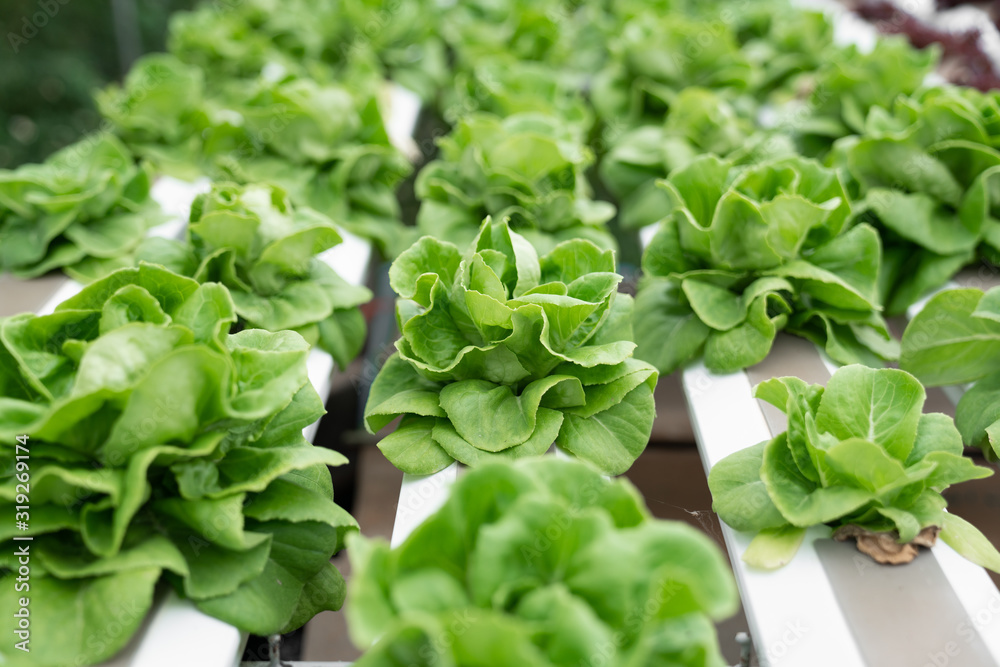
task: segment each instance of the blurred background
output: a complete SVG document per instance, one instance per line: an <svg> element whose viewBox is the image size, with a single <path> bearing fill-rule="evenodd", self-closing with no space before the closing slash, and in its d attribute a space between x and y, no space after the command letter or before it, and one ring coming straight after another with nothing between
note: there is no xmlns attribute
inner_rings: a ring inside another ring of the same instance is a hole
<svg viewBox="0 0 1000 667"><path fill-rule="evenodd" d="M0 5L0 105L0 168L11 168L25 162L37 162L98 126L100 118L92 99L92 92L110 81L119 79L134 59L143 53L164 50L168 16L175 11L192 7L196 0L4 0Z"/></svg>

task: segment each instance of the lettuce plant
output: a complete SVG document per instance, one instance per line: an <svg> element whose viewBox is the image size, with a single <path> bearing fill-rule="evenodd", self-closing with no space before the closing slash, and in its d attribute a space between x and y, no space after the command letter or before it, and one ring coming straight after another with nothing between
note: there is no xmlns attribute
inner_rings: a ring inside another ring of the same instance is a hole
<svg viewBox="0 0 1000 667"><path fill-rule="evenodd" d="M600 26L599 6L595 3L554 0L468 0L458 3L441 5L437 18L439 32L454 54L457 70L470 70L478 63L498 56L543 63L557 72L568 81L575 81L581 86L589 74L600 68L607 56L606 37Z"/></svg>
<svg viewBox="0 0 1000 667"><path fill-rule="evenodd" d="M871 108L877 106L889 107L897 96L914 94L938 63L940 52L934 45L924 50L914 49L903 36L883 37L879 38L870 52L862 52L854 44L826 57L824 66L796 81L791 92L795 100L802 96L802 89L808 91L809 98L804 104L792 103L783 108L787 114L782 122L794 130L799 137L804 153L811 156L823 156L835 140L864 130L866 116Z"/></svg>
<svg viewBox="0 0 1000 667"><path fill-rule="evenodd" d="M672 203L642 259L644 275L636 302L637 355L669 373L701 353L709 370L728 373L758 363L766 357L777 332L783 329L816 342L837 362L877 365L898 353L880 313L877 291L881 245L877 231L867 224L849 225L850 203L837 173L807 159L795 157L742 168L713 156L703 156L672 172L669 181L661 182Z"/></svg>
<svg viewBox="0 0 1000 667"><path fill-rule="evenodd" d="M229 183L216 183L209 194L198 195L192 206L186 242L149 239L138 248L137 259L163 265L180 274L192 277L201 282L220 282L229 289L241 327L264 329L270 331L293 330L331 354L340 368L344 369L362 349L366 335L366 323L358 306L371 300L372 294L367 288L348 283L316 256L341 242L341 238L331 220L307 208L293 208L286 194L277 187L260 185L242 186Z"/></svg>
<svg viewBox="0 0 1000 667"><path fill-rule="evenodd" d="M608 65L594 77L590 98L600 118L606 122L617 122L632 125L658 122L681 90L690 86L714 89L726 89L736 95L752 87L754 71L749 62L741 52L736 36L728 25L718 20L699 20L682 14L649 12L638 15L623 26L618 38L612 45L612 56Z"/></svg>
<svg viewBox="0 0 1000 667"><path fill-rule="evenodd" d="M143 239L148 229L167 220L160 209L149 197L151 176L147 165L137 165L130 151L111 135L102 133L88 136L54 154L42 164L28 164L13 170L0 170L0 268L23 278L36 277L54 269L63 269L67 274L85 281L109 271Z"/></svg>
<svg viewBox="0 0 1000 667"><path fill-rule="evenodd" d="M826 524L838 530L835 536L887 533L909 560L917 553L912 543L930 545L939 533L942 540L971 561L1000 573L1000 554L974 526L945 510L947 504L941 493L952 484L990 476L993 472L962 456L962 440L951 419L940 413L921 414L926 392L914 376L896 369L872 369L856 365L839 368L825 388L791 377L771 379L758 385L754 394L788 414L788 430L773 439L731 454L716 464L708 475L714 510L733 529L756 534L742 560L763 568L781 567L793 557L809 526ZM869 549L876 557L897 556L890 546L886 555L883 549ZM859 548L868 549L867 540L861 538Z"/></svg>
<svg viewBox="0 0 1000 667"><path fill-rule="evenodd" d="M835 57L833 22L821 11L807 11L784 0L771 0L753 3L736 14L734 29L743 54L755 69L754 86L756 96L762 101L772 90L788 88L799 74L815 72L823 67L829 58Z"/></svg>
<svg viewBox="0 0 1000 667"><path fill-rule="evenodd" d="M395 253L401 226L395 187L412 169L407 159L389 142L373 86L329 84L291 74L232 81L206 89L200 71L169 56L163 55L141 59L129 74L122 89L111 87L98 97L99 106L126 142L165 171L188 179L199 174L242 183L271 183L285 190L296 205L308 206L328 215L353 232L376 241L383 248Z"/></svg>
<svg viewBox="0 0 1000 667"><path fill-rule="evenodd" d="M170 18L169 51L185 62L200 66L214 82L237 78L253 78L276 67L323 81L338 81L359 71L368 71L379 78L387 77L419 93L425 99L430 100L447 79L447 61L443 43L435 33L433 4L425 0L414 0L389 4L366 0L341 3L319 3L314 0L242 0L219 12L219 7L206 4L187 12L177 12Z"/></svg>
<svg viewBox="0 0 1000 667"><path fill-rule="evenodd" d="M380 441L379 448L398 469L418 475L439 471L456 460L467 465L544 454L553 444L613 475L625 472L646 446L654 417L652 392L658 375L650 365L632 359L631 298L616 291L622 277L615 273L614 254L580 238L562 243L540 258L525 238L511 231L506 223L486 223L464 256L455 245L426 236L398 257L389 271L390 283L399 296L395 312L402 337L371 386L364 418L372 434L402 415L398 429Z"/></svg>
<svg viewBox="0 0 1000 667"><path fill-rule="evenodd" d="M713 622L733 614L739 603L734 582L722 552L705 535L682 523L652 519L636 489L625 480L607 480L582 463L547 457L538 460L484 466L460 476L443 508L426 520L397 548L356 535L348 537L353 576L346 611L352 640L367 652L356 664L360 667L400 665L431 666L479 664L495 667L573 667L586 664L721 667L726 664L720 653Z"/></svg>
<svg viewBox="0 0 1000 667"><path fill-rule="evenodd" d="M900 367L913 374L927 386L954 385L976 382L962 396L956 407L956 423L965 443L982 448L988 459L1000 461L1000 289L994 288L986 292L974 289L947 290L935 295L909 323L902 337Z"/></svg>
<svg viewBox="0 0 1000 667"><path fill-rule="evenodd" d="M873 108L860 136L849 137L835 144L832 159L843 167L861 199L857 207L881 232L885 243L883 289L889 314L900 314L924 294L943 285L956 272L975 258L977 250L993 258L1000 257L1000 202L994 192L1000 173L1000 128L996 127L1000 96L971 89L931 88L912 98L898 97L890 113L880 107Z"/></svg>
<svg viewBox="0 0 1000 667"><path fill-rule="evenodd" d="M600 163L601 181L620 202L619 222L625 227L636 228L658 222L671 202L666 192L656 186L656 180L667 177L670 172L686 165L702 154L711 153L728 158L735 163L760 161L768 157L793 154L795 149L788 138L759 132L754 123L719 94L711 90L692 86L677 94L663 123L659 125L644 125L627 132L615 141Z"/></svg>
<svg viewBox="0 0 1000 667"><path fill-rule="evenodd" d="M205 170L199 159L202 143L202 135L212 124L205 105L205 74L199 67L188 65L167 54L149 54L138 60L126 75L122 85L113 84L95 94L95 101L99 110L121 140L138 155L156 165L158 170L192 181Z"/></svg>
<svg viewBox="0 0 1000 667"><path fill-rule="evenodd" d="M395 192L396 186L413 170L409 161L389 140L375 94L331 84L320 84L305 78L250 85L239 93L236 107L246 124L242 128L223 121L212 130L215 143L207 146L220 176L243 183L273 183L285 189L296 204L311 207L335 219L351 232L373 240L391 256L401 250L397 243L401 228L399 204Z"/></svg>
<svg viewBox="0 0 1000 667"><path fill-rule="evenodd" d="M481 111L462 118L451 133L439 141L441 156L424 167L417 176L416 193L422 203L416 221L421 232L465 247L474 239L484 217L509 218L511 226L544 252L560 241L575 238L586 238L605 248L616 248L614 238L602 227L614 214L614 207L606 202L593 201L585 171L594 159L578 130L557 117L536 113L523 113L502 118Z"/></svg>
<svg viewBox="0 0 1000 667"><path fill-rule="evenodd" d="M588 132L593 122L593 113L583 99L580 87L547 64L530 61L519 61L508 58L494 57L477 62L473 67L456 73L453 87L444 91L442 103L445 119L454 124L475 111L483 111L503 117L524 113L540 113L558 117L583 133Z"/></svg>
<svg viewBox="0 0 1000 667"><path fill-rule="evenodd" d="M303 0L242 0L237 3L230 3L222 11L218 5L204 4L190 11L175 12L170 19L168 46L171 53L183 61L197 66L216 83L228 79L257 77L267 67L279 66L289 70L317 68L320 64L331 63L340 55L329 38L338 31L339 9L335 4Z"/></svg>
<svg viewBox="0 0 1000 667"><path fill-rule="evenodd" d="M20 531L12 521L2 529L0 612L12 618L18 605L14 582L18 567L13 536L31 535L32 627L49 641L33 644L30 654L3 648L10 665L57 666L101 662L126 644L149 610L158 581L165 580L200 609L245 631L260 635L296 629L320 611L342 606L344 582L329 560L356 522L334 502L328 466L347 462L341 454L308 444L301 430L323 414L323 403L307 379L308 344L297 333L248 330L227 334L236 316L228 291L216 282L203 284L149 264L117 271L89 286L45 316L26 314L0 320L0 437L6 460L0 480L0 500L11 518L30 475L30 516Z"/></svg>
<svg viewBox="0 0 1000 667"><path fill-rule="evenodd" d="M757 105L778 89L783 92L793 85L799 75L812 73L823 66L832 49L833 26L822 13L803 10L784 0L762 0L737 6L727 2L674 0L666 2L608 2L609 16L603 27L612 52L608 65L594 78L591 97L600 118L611 124L641 125L659 122L665 111L675 103L675 96L689 87L707 88L738 103L746 113L756 113Z"/></svg>
<svg viewBox="0 0 1000 667"><path fill-rule="evenodd" d="M386 78L416 93L427 103L434 102L439 91L452 79L444 42L439 33L438 3L434 0L408 0L404 2L386 3L381 0L356 0L336 4L339 16L336 24L340 31L327 42L339 45L339 57L345 66L355 66L356 61L368 58L376 59Z"/></svg>

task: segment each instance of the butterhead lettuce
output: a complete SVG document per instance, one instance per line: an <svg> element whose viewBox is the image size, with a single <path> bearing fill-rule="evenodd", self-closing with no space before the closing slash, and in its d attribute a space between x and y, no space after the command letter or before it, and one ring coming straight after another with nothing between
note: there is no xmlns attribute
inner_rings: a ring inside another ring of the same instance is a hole
<svg viewBox="0 0 1000 667"><path fill-rule="evenodd" d="M339 81L356 76L358 71L369 73L371 80L389 78L431 100L447 79L448 71L444 45L434 29L436 13L433 3L424 0L390 3L367 0L339 3L319 3L314 0L242 0L225 6L204 5L171 15L168 45L170 52L185 62L198 65L215 81L237 78L252 78L278 68L324 81Z"/></svg>
<svg viewBox="0 0 1000 667"><path fill-rule="evenodd" d="M522 113L542 113L558 117L584 131L588 131L593 122L593 113L585 102L578 83L566 80L562 73L543 63L517 60L497 56L479 61L474 66L456 73L453 87L444 91L441 107L446 120L455 123L463 117L477 111L484 111L504 117Z"/></svg>
<svg viewBox="0 0 1000 667"><path fill-rule="evenodd" d="M341 242L341 237L330 218L304 207L293 207L287 195L279 187L260 185L241 186L231 183L215 183L209 193L198 195L192 206L186 240L181 242L153 238L143 242L136 253L138 260L160 264L200 282L220 282L229 289L241 327L264 329L270 331L293 330L331 354L342 370L358 355L364 345L367 327L359 306L371 300L372 294L366 287L349 284L317 256Z"/></svg>
<svg viewBox="0 0 1000 667"><path fill-rule="evenodd" d="M721 21L694 17L678 13L647 11L639 14L622 25L616 39L611 44L612 57L607 65L593 78L591 100L600 118L606 122L619 122L632 126L660 120L679 92L690 86L729 91L738 96L752 87L754 71L746 56L741 52L737 37L731 26Z"/></svg>
<svg viewBox="0 0 1000 667"><path fill-rule="evenodd" d="M0 480L0 503L13 519L15 506L26 504L17 485L30 477L30 517L19 531L12 520L2 531L0 613L12 617L17 606L15 535L31 536L32 628L48 641L33 643L29 654L3 646L8 665L54 666L100 663L127 643L149 609L157 583L164 580L205 612L248 632L262 635L296 629L321 610L341 607L345 582L329 560L357 524L334 500L328 466L347 462L341 454L308 444L301 430L323 414L323 403L307 378L308 343L296 333L247 329L231 336L228 332L237 315L227 289L218 283L202 284L154 265L118 270L59 305L51 315L18 315L0 320L0 437L6 460ZM25 469L14 463L17 438L31 451Z"/></svg>
<svg viewBox="0 0 1000 667"><path fill-rule="evenodd" d="M97 96L99 108L125 143L163 172L190 180L200 175L242 183L263 183L281 186L296 205L308 206L332 217L350 231L374 241L391 254L397 251L402 228L395 188L412 169L406 157L390 143L376 96L377 86L351 81L325 82L279 69L274 76L227 80L224 84L206 85L204 72L167 54L154 54L138 60L121 87L112 85Z"/></svg>
<svg viewBox="0 0 1000 667"><path fill-rule="evenodd" d="M971 446L981 447L988 458L1000 461L1000 289L994 288L986 292L974 289L960 289L946 290L934 296L910 322L903 334L900 367L912 373L927 386L957 385L975 382L962 396L956 407L956 423L964 441Z"/></svg>
<svg viewBox="0 0 1000 667"><path fill-rule="evenodd" d="M912 543L926 530L940 530L940 537L959 553L976 563L1000 573L1000 554L971 524L945 510L947 503L940 493L953 484L990 476L992 471L963 456L961 436L950 418L940 413L922 414L926 391L914 376L896 369L874 369L852 364L836 371L825 388L793 377L771 379L756 386L755 395L787 413L788 430L769 440L730 455L715 465L708 476L714 511L733 529L757 534L742 559L763 569L779 567L793 558L807 527L826 524L834 528L852 527L878 533L889 533L898 544Z"/></svg>
<svg viewBox="0 0 1000 667"><path fill-rule="evenodd" d="M785 330L812 340L838 362L877 365L898 354L880 312L877 290L881 245L877 231L867 224L851 225L849 198L837 173L810 160L794 156L743 168L707 154L674 171L662 185L671 203L642 259L644 275L636 301L637 355L669 373L691 359L703 355L706 366L716 372L731 372L758 363L766 357L778 331Z"/></svg>
<svg viewBox="0 0 1000 667"><path fill-rule="evenodd" d="M574 81L579 85L604 62L607 52L606 37L602 30L599 3L570 3L563 0L469 0L447 5L437 3L437 30L454 54L455 69L469 71L480 62L498 56L543 63L568 81Z"/></svg>
<svg viewBox="0 0 1000 667"><path fill-rule="evenodd" d="M127 257L145 236L148 229L165 221L166 217L150 196L151 172L147 165L137 165L131 152L115 137L107 133L98 133L86 137L50 156L44 163L24 165L14 170L0 170L0 268L23 278L36 277L54 269L61 269L73 277L86 282L127 264Z"/></svg>
<svg viewBox="0 0 1000 667"><path fill-rule="evenodd" d="M426 165L419 173L414 187L421 204L416 221L421 232L466 247L474 238L484 217L489 215L499 220L509 218L511 228L526 237L543 252L567 239L586 238L605 248L616 248L615 240L603 226L615 213L610 203L593 200L585 172L594 157L582 141L581 128L570 125L558 117L541 113L522 113L502 118L482 111L463 117L450 134L439 140L440 157Z"/></svg>
<svg viewBox="0 0 1000 667"><path fill-rule="evenodd" d="M367 652L356 664L360 667L378 667L403 664L426 667L477 663L494 667L573 667L599 660L602 665L664 665L722 667L725 663L719 650L713 622L732 615L738 604L735 584L724 557L710 538L683 523L653 519L636 490L625 480L608 480L583 463L546 457L514 464L489 464L460 476L443 507L393 550L383 541L350 536L352 583L346 608L352 641Z"/></svg>
<svg viewBox="0 0 1000 667"><path fill-rule="evenodd" d="M637 228L658 222L671 207L668 192L656 186L656 182L704 154L709 153L724 157L737 164L757 162L770 158L794 154L794 147L787 136L760 131L754 122L718 93L712 90L692 86L679 91L661 125L644 125L626 132L616 139L600 164L601 181L620 203L619 222L624 227Z"/></svg>
<svg viewBox="0 0 1000 667"><path fill-rule="evenodd" d="M873 107L890 105L899 95L911 95L922 86L926 77L936 66L940 57L940 50L934 45L922 50L914 48L903 35L879 37L871 50L866 52L855 45L843 47L829 55L821 67L805 76L795 84L809 94L805 105L792 104L788 110L792 115L786 122L797 134L804 153L811 156L823 156L837 139L863 131L866 117Z"/></svg>
<svg viewBox="0 0 1000 667"><path fill-rule="evenodd" d="M889 313L898 315L928 292L939 287L978 255L1000 259L1000 204L994 191L1000 175L1000 131L996 119L1000 109L998 94L950 87L928 89L912 97L901 97L889 108L876 107L868 114L863 133L842 140L835 144L831 158L850 178L849 185L857 191L859 215L879 228L884 241L884 274L881 287Z"/></svg>
<svg viewBox="0 0 1000 667"><path fill-rule="evenodd" d="M626 471L646 446L654 417L652 392L658 376L654 367L632 358L631 297L617 291L622 276L616 274L613 253L582 239L565 241L540 258L529 242L502 222L486 221L466 253L449 243L426 236L398 257L390 269L390 283L399 296L395 312L402 338L372 384L365 412L365 424L372 434L402 415L397 431L382 439L378 447L402 471L425 475L442 469L456 460L468 465L544 454L553 444L613 475Z"/></svg>

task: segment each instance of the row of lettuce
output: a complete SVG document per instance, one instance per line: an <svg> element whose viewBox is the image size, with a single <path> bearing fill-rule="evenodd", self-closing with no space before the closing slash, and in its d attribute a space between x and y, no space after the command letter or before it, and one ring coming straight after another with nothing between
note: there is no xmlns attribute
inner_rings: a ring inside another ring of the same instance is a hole
<svg viewBox="0 0 1000 667"><path fill-rule="evenodd" d="M586 5L523 11L508 18L533 46L519 59L490 52L468 55L458 35L482 35L491 15L470 18L467 7L446 11L437 36L418 29L409 2L379 10L373 37L334 54L324 31L347 20L341 13L294 28L272 16L270 4L254 1L229 9L210 4L175 21L171 54L151 55L137 64L122 86L98 95L110 132L85 139L47 161L1 175L0 263L25 278L60 267L85 282L147 257L139 247L149 227L161 221L147 196L150 172L277 186L296 208L307 206L396 256L424 234L467 248L486 216L507 221L543 254L565 239L584 238L614 250L638 228L659 224L659 232L644 254L636 334L640 356L665 373L700 355L712 370L727 371L752 365L766 356L776 331L784 329L813 340L839 363L879 364L899 357L882 315L896 315L978 258L991 259L1000 244L992 185L1000 157L994 142L997 96L959 87L921 87L937 58L894 39L880 40L870 53L833 45L830 25L817 13L777 10L774 2L739 8L673 7L666 21L651 8ZM398 70L398 40L413 39L415 61L405 70L435 71L444 34L455 82L422 91L454 125L413 184L420 204L415 228L402 226L395 191L412 167L389 140L380 111L381 76ZM568 21L549 44L545 24L556 17ZM559 44L566 38L576 45L572 59Z"/></svg>
<svg viewBox="0 0 1000 667"><path fill-rule="evenodd" d="M340 454L307 443L301 430L323 414L323 402L308 380L309 343L296 331L232 330L238 319L236 302L225 285L186 278L152 263L118 270L42 316L26 314L0 320L0 438L19 445L0 490L11 515L22 511L24 524L6 523L5 587L0 590L0 609L13 619L28 595L34 636L56 639L5 656L11 664L62 665L96 663L114 654L138 630L159 586L171 586L204 611L245 631L264 634L295 629L323 610L342 607L345 582L329 558L347 542L354 571L347 595L352 639L368 652L359 664L573 665L596 656L613 664L647 664L658 659L693 665L722 665L713 622L736 610L735 584L717 545L693 528L652 518L632 485L601 476L629 468L648 437L655 369L629 358L628 296L616 294L610 254L583 240L566 242L540 259L526 240L497 222L486 226L464 259L452 245L425 238L392 265L404 337L374 384L366 418L373 429L403 414L399 429L382 441L385 454L402 469L431 473L457 459L473 467L455 486L447 503L397 548L356 535L356 521L335 503L328 467L346 462ZM962 455L962 437L948 416L922 413L925 389L905 371L852 365L838 371L825 389L788 377L761 384L757 395L788 412L789 431L719 462L709 478L717 513L737 530L759 532L744 558L758 568L787 564L810 525L826 524L881 533L896 530L899 541L930 546L938 535L972 562L1000 571L1000 554L972 525L945 511L947 486L992 474ZM1000 326L991 295L959 290L939 294L920 317L963 317L991 331ZM427 330L461 333L493 333L449 356L449 336L434 345ZM970 392L981 431L996 431L982 405L995 383L987 378ZM560 309L558 297L595 295L585 308ZM554 442L586 463L540 456ZM936 349L917 347L913 359L937 369ZM18 554L16 537L32 537L28 565ZM965 349L970 366L981 350Z"/></svg>
<svg viewBox="0 0 1000 667"><path fill-rule="evenodd" d="M934 50L919 52L894 39L881 41L870 54L832 44L832 27L821 14L787 9L781 0L758 3L624 3L508 2L439 7L434 2L340 3L328 7L306 0L276 7L272 0L251 0L229 6L223 0L173 18L169 53L141 58L123 82L97 94L107 133L122 139L137 160L150 163L157 173L249 183L266 182L282 187L296 204L316 209L349 229L374 240L393 257L424 232L463 245L472 239L484 215L511 216L518 231L543 244L581 235L611 248L615 242L604 226L616 213L607 201L592 202L595 188L620 202L623 227L652 223L663 217L654 181L702 153L713 152L743 165L794 152L821 159L835 139L862 132L872 106L890 107L898 94L913 94L937 60ZM388 139L381 113L385 76L415 90L454 127L440 143L440 157L422 168L416 191L422 204L417 231L399 229L399 208L393 192L412 167ZM104 217L108 211L81 211L77 225L52 220L45 235L26 239L16 220L0 221L0 234L30 246L30 251L4 258L4 268L24 275L128 253L135 239L122 231L120 244L96 247L70 228ZM69 149L58 171L5 174L11 198L80 195L107 177L91 173L91 138ZM103 196L130 211L134 201L120 192ZM600 179L586 178L596 158L600 158Z"/></svg>
<svg viewBox="0 0 1000 667"><path fill-rule="evenodd" d="M348 610L352 636L370 665L723 664L712 623L733 613L738 599L722 554L703 534L652 518L632 486L600 477L627 471L648 443L657 377L701 356L713 371L738 370L764 359L780 329L812 339L839 363L878 366L901 355L884 321L1000 245L993 210L997 97L952 87L921 87L937 56L885 39L868 53L835 45L826 19L774 3L615 2L391 3L248 0L232 5L216 1L173 20L169 53L143 58L120 85L97 95L107 128L46 161L0 174L0 266L24 278L59 269L89 285L50 315L0 319L0 440L30 448L30 459L9 458L1 492L12 515L31 498L29 528L4 530L6 580L18 575L13 537L32 536L32 621L40 638L29 664L97 663L115 653L139 627L158 586L171 586L208 613L256 635L287 631L344 602L345 583L328 559L348 541L354 570ZM822 390L791 378L764 384L757 394L789 413L789 432L718 464L710 480L717 513L734 528L761 533L746 560L770 568L788 561L809 525L853 526L911 542L933 531L972 561L1000 572L1000 555L976 529L945 511L944 488L991 473L962 456L962 441L1000 454L1000 296L960 289L935 296L902 336L902 366L928 385L978 382L959 404L957 427L943 415L921 415L924 388L907 372L846 367ZM404 472L428 475L458 461L471 467L441 509L397 549L355 535L355 521L335 504L327 467L345 459L305 441L301 430L324 412L305 368L311 346L323 348L344 369L365 345L364 305L372 293L341 279L319 256L340 241L339 227L369 238L388 256L401 338L372 385L363 421L373 433L402 418L379 447ZM414 181L420 205L415 228L402 226L396 189L413 167L389 139L381 113L386 77L413 89L453 127ZM148 196L155 173L216 181L193 205L183 241L148 236L164 217ZM636 299L623 292L614 253L626 235L655 223ZM12 618L20 603L13 584L0 590L0 612ZM535 458L553 445L588 464ZM14 665L28 657L4 650Z"/></svg>

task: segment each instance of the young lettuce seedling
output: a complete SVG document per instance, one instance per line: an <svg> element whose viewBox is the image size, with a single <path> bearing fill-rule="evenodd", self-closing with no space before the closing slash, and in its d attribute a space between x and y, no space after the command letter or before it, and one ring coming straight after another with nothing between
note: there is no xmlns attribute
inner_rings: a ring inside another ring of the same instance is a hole
<svg viewBox="0 0 1000 667"><path fill-rule="evenodd" d="M974 526L945 510L947 504L941 493L952 484L990 476L993 472L964 457L961 437L950 418L940 413L921 414L926 392L913 375L895 369L873 369L854 364L837 370L825 388L791 377L771 379L758 385L754 394L787 413L789 429L771 440L732 454L715 465L708 476L714 509L723 521L736 530L757 533L743 557L750 565L774 569L791 561L808 527L825 523L833 528L838 539L858 538L858 547L882 562L907 562L917 555L916 545L932 546L937 535L970 561L1000 573L1000 554Z"/></svg>

